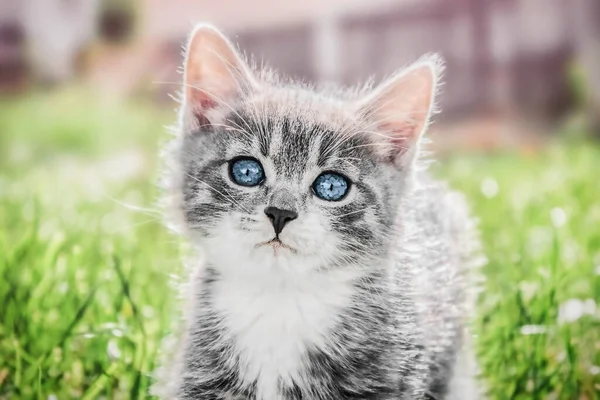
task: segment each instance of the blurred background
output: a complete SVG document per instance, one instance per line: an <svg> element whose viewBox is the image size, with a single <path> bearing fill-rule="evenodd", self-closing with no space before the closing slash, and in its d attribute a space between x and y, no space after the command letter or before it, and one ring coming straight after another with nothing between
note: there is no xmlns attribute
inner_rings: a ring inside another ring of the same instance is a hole
<svg viewBox="0 0 600 400"><path fill-rule="evenodd" d="M517 119L533 122L555 122L577 108L585 109L596 131L600 85L599 43L600 5L595 0L425 0L339 0L292 2L279 2L271 0L221 2L197 0L164 1L160 0L3 0L0 10L0 85L5 92L21 93L40 84L62 85L78 79L98 90L122 97L143 93L158 101L178 87L182 46L193 24L198 21L210 21L231 35L243 50L287 75L311 82L334 82L340 84L354 84L372 77L378 80L427 52L440 52L447 63L446 82L441 100L443 119L490 118L503 125ZM491 133L474 135L491 140Z"/></svg>
<svg viewBox="0 0 600 400"><path fill-rule="evenodd" d="M179 316L175 287L181 280L185 243L162 228L162 211L157 204L161 145L170 137L164 127L176 121L174 96L180 90L182 47L194 23L207 20L222 29L245 53L285 74L308 82L352 85L373 78L376 82L426 53L439 52L446 60L445 82L439 100L442 111L429 133L439 160L432 168L435 174L465 192L477 217L488 262L483 272L487 278L474 323L483 380L492 399L600 399L600 196L600 0L318 0L290 1L258 0L0 0L0 327L0 399L148 398L161 341L171 331Z"/></svg>

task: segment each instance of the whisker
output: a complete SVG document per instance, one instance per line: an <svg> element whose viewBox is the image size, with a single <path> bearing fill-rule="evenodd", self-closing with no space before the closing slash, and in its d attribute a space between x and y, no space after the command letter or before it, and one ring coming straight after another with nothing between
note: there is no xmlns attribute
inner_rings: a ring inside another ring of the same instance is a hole
<svg viewBox="0 0 600 400"><path fill-rule="evenodd" d="M149 216L162 217L163 213L159 210L147 208L123 202L105 193L103 195L107 198L116 203L124 207L129 210L139 212L145 214Z"/></svg>
<svg viewBox="0 0 600 400"><path fill-rule="evenodd" d="M250 214L250 212L243 206L232 197L230 193L229 193L224 189L227 193L227 195L216 189L206 182L188 173L186 173L187 176L205 185L216 193L222 196L222 197L231 201L240 208L247 213Z"/></svg>
<svg viewBox="0 0 600 400"><path fill-rule="evenodd" d="M366 211L372 208L369 205L368 207L343 214L339 215L335 215L331 216L334 218L338 218L338 219L346 216L362 212Z"/></svg>

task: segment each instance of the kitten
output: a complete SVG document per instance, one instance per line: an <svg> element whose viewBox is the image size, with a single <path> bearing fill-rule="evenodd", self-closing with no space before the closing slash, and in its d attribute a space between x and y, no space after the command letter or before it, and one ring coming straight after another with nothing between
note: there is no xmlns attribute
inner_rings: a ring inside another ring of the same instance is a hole
<svg viewBox="0 0 600 400"><path fill-rule="evenodd" d="M166 184L185 232L198 250L198 261L190 278L185 329L171 360L156 374L161 377L153 392L165 399L314 400L478 399L475 371L466 328L471 302L467 273L476 261L472 224L461 197L427 175L419 158L419 143L431 116L441 68L439 58L430 55L374 88L334 93L280 80L268 71L254 72L219 31L205 24L197 27L188 43L179 131L168 152L170 170Z"/></svg>

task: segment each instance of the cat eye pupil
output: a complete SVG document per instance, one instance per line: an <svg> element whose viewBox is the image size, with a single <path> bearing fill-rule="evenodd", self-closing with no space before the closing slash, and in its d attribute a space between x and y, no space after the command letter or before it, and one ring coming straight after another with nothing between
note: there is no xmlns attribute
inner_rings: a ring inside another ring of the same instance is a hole
<svg viewBox="0 0 600 400"><path fill-rule="evenodd" d="M232 181L242 186L255 186L261 183L264 179L264 171L261 164L257 160L249 158L236 159L230 163L230 174Z"/></svg>
<svg viewBox="0 0 600 400"><path fill-rule="evenodd" d="M318 198L329 201L339 201L346 196L349 186L349 182L343 175L332 172L326 172L318 176L313 185L313 189Z"/></svg>

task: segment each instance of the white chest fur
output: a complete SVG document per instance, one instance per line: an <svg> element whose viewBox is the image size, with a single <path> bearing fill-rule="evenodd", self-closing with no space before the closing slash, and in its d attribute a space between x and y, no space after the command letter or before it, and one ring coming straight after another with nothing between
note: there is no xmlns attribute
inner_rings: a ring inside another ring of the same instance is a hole
<svg viewBox="0 0 600 400"><path fill-rule="evenodd" d="M273 271L273 273L255 275L242 272L233 276L227 276L215 283L214 298L214 306L225 318L224 324L229 334L233 337L237 352L241 359L239 367L241 377L247 384L257 380L257 400L276 400L280 398L278 391L278 380L289 384L291 380L300 381L303 355L309 347L325 347L342 309L346 308L351 300L353 273L346 271L311 273L291 276L288 272ZM244 271L252 271L252 266L245 266Z"/></svg>

